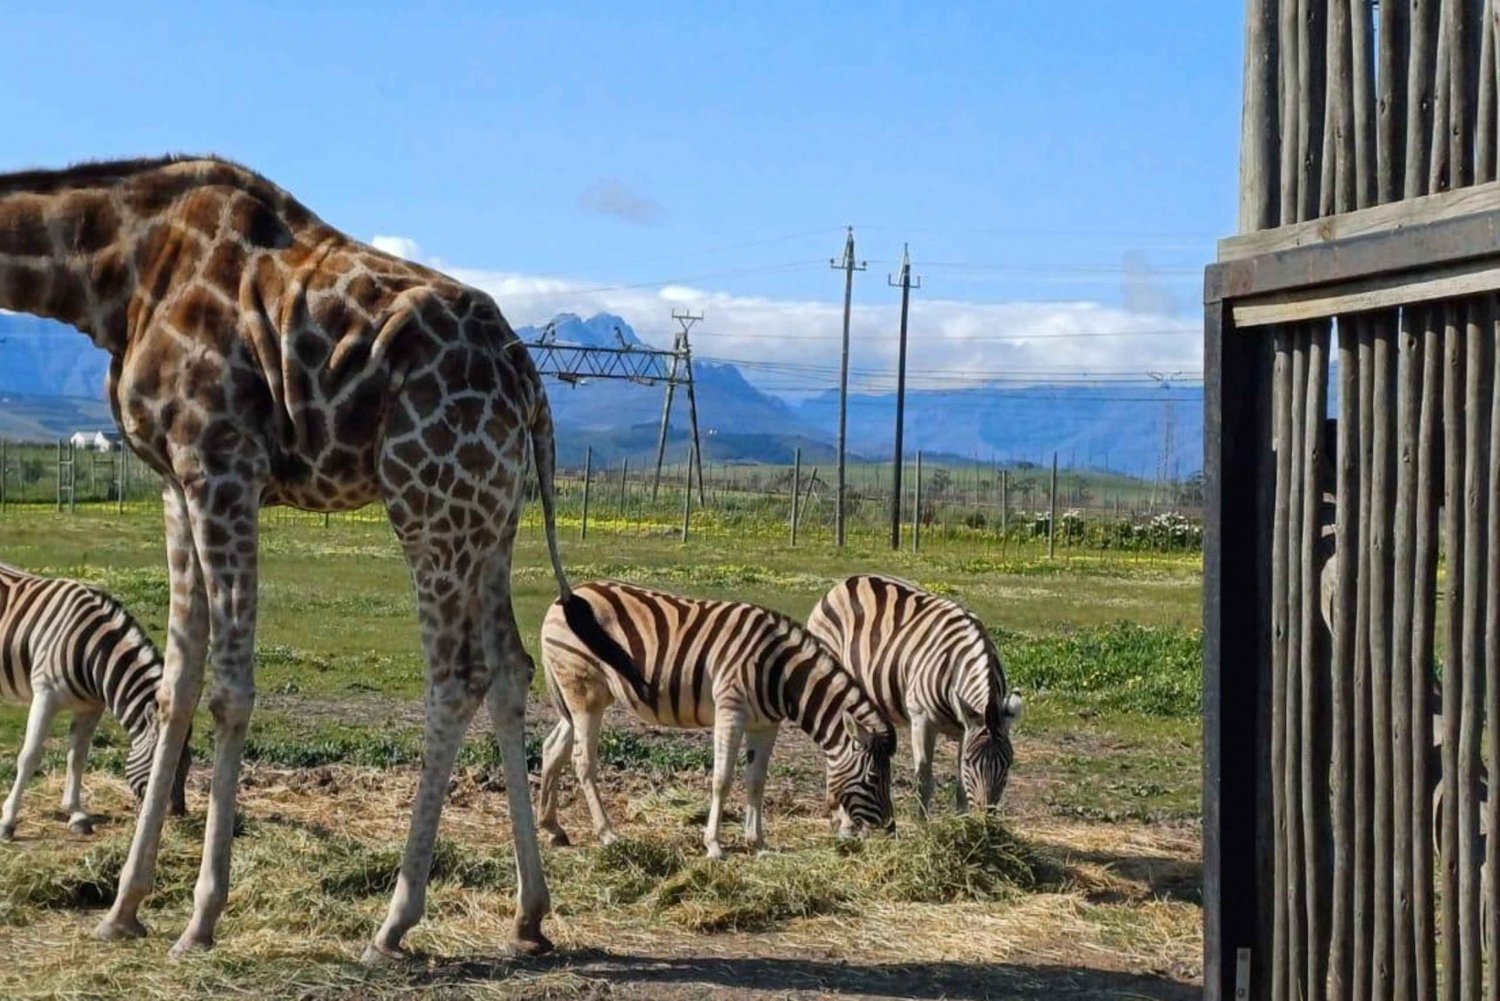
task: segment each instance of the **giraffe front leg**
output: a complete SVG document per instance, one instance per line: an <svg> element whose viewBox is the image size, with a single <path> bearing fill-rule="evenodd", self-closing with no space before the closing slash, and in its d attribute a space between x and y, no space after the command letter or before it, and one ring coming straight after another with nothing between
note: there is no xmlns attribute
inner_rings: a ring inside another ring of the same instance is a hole
<svg viewBox="0 0 1500 1001"><path fill-rule="evenodd" d="M82 835L94 834L91 818L83 806L83 776L92 739L102 716L102 709L79 712L74 713L69 732L70 743L67 765L67 775L60 808L68 817L68 827L71 832Z"/></svg>
<svg viewBox="0 0 1500 1001"><path fill-rule="evenodd" d="M40 764L47 731L57 711L57 700L53 693L44 689L40 689L34 692L29 712L26 731L21 752L18 757L16 779L0 813L0 840L8 841L13 839L18 819L18 815L25 787L37 770Z"/></svg>
<svg viewBox="0 0 1500 1001"><path fill-rule="evenodd" d="M258 489L248 489L237 481L210 482L188 496L194 538L205 586L215 673L209 706L215 725L215 753L201 867L194 895L194 909L188 924L171 951L175 958L189 951L212 948L216 926L227 900L238 784L249 720L255 699L254 656L258 577ZM237 503L226 503L220 483L239 486ZM174 761L171 779L175 780L177 769Z"/></svg>
<svg viewBox="0 0 1500 1001"><path fill-rule="evenodd" d="M704 837L704 842L709 858L717 860L724 858L719 836L723 805L732 785L737 753L744 729L743 714L736 710L724 709L716 712L714 731L714 769L711 791L711 799Z"/></svg>
<svg viewBox="0 0 1500 1001"><path fill-rule="evenodd" d="M777 735L775 728L750 731L746 736L747 758L745 781L747 797L747 809L745 819L745 832L747 840L755 851L764 851L765 844L763 800L769 764Z"/></svg>
<svg viewBox="0 0 1500 1001"><path fill-rule="evenodd" d="M116 898L107 915L96 928L96 936L106 940L141 937L147 932L137 913L153 882L162 828L178 765L201 691L209 629L205 587L191 531L186 499L179 486L170 483L163 491L171 595L163 677L157 694L159 729L148 783L137 817L130 850L120 876Z"/></svg>

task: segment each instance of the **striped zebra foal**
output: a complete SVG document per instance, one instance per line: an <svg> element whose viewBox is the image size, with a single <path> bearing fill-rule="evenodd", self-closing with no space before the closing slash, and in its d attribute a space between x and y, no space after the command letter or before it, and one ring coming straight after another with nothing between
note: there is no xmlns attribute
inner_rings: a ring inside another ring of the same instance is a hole
<svg viewBox="0 0 1500 1001"><path fill-rule="evenodd" d="M670 727L714 730L714 770L704 843L711 858L721 858L720 820L742 738L747 746L745 833L754 849L764 848L763 793L771 752L782 720L793 722L811 736L827 755L828 806L842 835L892 828L889 762L895 746L895 734L854 679L797 621L773 611L747 603L692 599L618 582L590 582L576 588L574 601L586 601L594 616L557 601L546 614L541 633L542 657L549 689L562 717L544 745L538 825L559 845L568 840L557 819L558 786L564 761L570 753L599 838L606 843L614 838L597 786L597 747L603 713L618 700L645 722Z"/></svg>
<svg viewBox="0 0 1500 1001"><path fill-rule="evenodd" d="M0 563L0 699L30 706L24 742L18 758L16 780L0 814L0 840L13 838L24 788L37 769L50 723L59 711L71 710L70 745L62 804L71 832L92 834L92 823L82 804L82 776L93 735L105 710L113 714L129 734L131 744L126 763L126 779L138 802L145 791L157 739L156 692L163 673L162 659L149 638L119 602L103 592L73 580L43 577ZM188 755L185 749L173 787L170 807L174 814L183 814Z"/></svg>
<svg viewBox="0 0 1500 1001"><path fill-rule="evenodd" d="M922 815L930 810L933 787L932 757L938 734L960 741L960 779L956 791L958 809L967 810L969 799L982 808L998 808L1013 758L1010 730L1023 711L1021 695L1010 691L999 654L980 621L956 602L931 594L911 583L880 575L863 574L849 577L826 594L809 617L808 630L841 657L846 668L857 677L890 723L910 726Z"/></svg>

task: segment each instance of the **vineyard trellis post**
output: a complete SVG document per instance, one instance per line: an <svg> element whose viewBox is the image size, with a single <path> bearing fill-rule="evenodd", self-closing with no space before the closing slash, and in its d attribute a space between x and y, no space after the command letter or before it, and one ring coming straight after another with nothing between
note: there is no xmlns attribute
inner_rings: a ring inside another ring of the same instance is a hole
<svg viewBox="0 0 1500 1001"><path fill-rule="evenodd" d="M790 525L789 530L789 544L794 548L797 544L797 540L799 517L799 506L801 479L801 451L800 447L794 450L794 462L792 478Z"/></svg>
<svg viewBox="0 0 1500 1001"><path fill-rule="evenodd" d="M589 506L590 500L592 469L592 446L587 446L582 494L582 501L580 535L581 540L587 540Z"/></svg>

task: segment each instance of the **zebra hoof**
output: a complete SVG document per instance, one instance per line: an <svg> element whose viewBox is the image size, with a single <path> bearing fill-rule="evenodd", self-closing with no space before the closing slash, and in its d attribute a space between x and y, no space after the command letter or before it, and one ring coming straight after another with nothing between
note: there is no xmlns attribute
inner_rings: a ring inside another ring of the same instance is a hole
<svg viewBox="0 0 1500 1001"><path fill-rule="evenodd" d="M179 961L196 952L206 952L212 949L214 944L212 937L203 937L185 932L169 950L169 958L174 961Z"/></svg>
<svg viewBox="0 0 1500 1001"><path fill-rule="evenodd" d="M719 843L712 843L707 846L707 857L712 860L717 861L721 861L724 857L724 852Z"/></svg>
<svg viewBox="0 0 1500 1001"><path fill-rule="evenodd" d="M94 934L96 939L106 942L135 940L145 937L148 933L148 928L137 918L119 919L107 917L96 926Z"/></svg>
<svg viewBox="0 0 1500 1001"><path fill-rule="evenodd" d="M94 827L91 820L86 817L71 820L68 825L68 830L75 835L90 836L95 833Z"/></svg>
<svg viewBox="0 0 1500 1001"><path fill-rule="evenodd" d="M14 840L16 825L12 823L10 824L0 824L0 841L8 842Z"/></svg>
<svg viewBox="0 0 1500 1001"><path fill-rule="evenodd" d="M408 950L398 945L394 946L387 946L371 942L364 951L361 958L362 964L368 968L383 968L395 966L410 961L411 955Z"/></svg>
<svg viewBox="0 0 1500 1001"><path fill-rule="evenodd" d="M522 957L538 957L552 952L555 947L549 938L542 932L540 919L531 922L517 917L515 928L515 934L510 944L510 950L514 955Z"/></svg>
<svg viewBox="0 0 1500 1001"><path fill-rule="evenodd" d="M568 847L572 845L570 839L564 830L560 827L555 827L543 829L550 843L553 847Z"/></svg>
<svg viewBox="0 0 1500 1001"><path fill-rule="evenodd" d="M618 836L613 830L600 833L598 840L601 845L609 845L618 840Z"/></svg>

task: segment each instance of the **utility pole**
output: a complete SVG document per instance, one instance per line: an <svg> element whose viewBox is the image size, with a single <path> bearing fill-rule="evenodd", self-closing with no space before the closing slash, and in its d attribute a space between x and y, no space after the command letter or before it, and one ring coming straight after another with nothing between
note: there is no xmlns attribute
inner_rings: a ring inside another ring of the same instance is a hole
<svg viewBox="0 0 1500 1001"><path fill-rule="evenodd" d="M845 281L840 382L836 501L836 546L842 550L845 543L846 531L846 458L849 349L853 272L866 270L866 262L856 263L853 229L849 226L842 260L830 259L830 267L845 271Z"/></svg>
<svg viewBox="0 0 1500 1001"><path fill-rule="evenodd" d="M656 500L659 488L666 444L673 397L678 378L679 362L685 367L686 387L690 410L690 417L694 459L697 474L700 506L704 503L700 442L689 338L689 331L694 324L703 320L704 314L673 310L672 317L681 327L674 338L672 368L667 384L659 436L655 471L652 490L652 501Z"/></svg>
<svg viewBox="0 0 1500 1001"><path fill-rule="evenodd" d="M901 540L901 510L903 465L904 405L906 370L909 300L911 288L921 288L921 279L911 277L908 247L904 244L899 279L888 277L888 284L901 288L897 393L894 444L893 478L891 500L891 548L899 551Z"/></svg>

